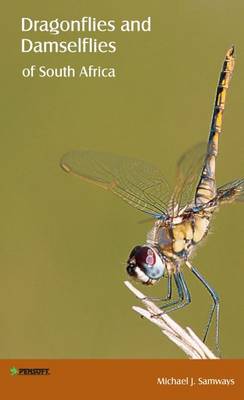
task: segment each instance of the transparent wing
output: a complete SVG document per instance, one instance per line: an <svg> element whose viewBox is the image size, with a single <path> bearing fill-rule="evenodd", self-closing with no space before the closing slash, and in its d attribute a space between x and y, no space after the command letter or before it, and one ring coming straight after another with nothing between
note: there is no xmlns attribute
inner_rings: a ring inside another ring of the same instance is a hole
<svg viewBox="0 0 244 400"><path fill-rule="evenodd" d="M199 143L185 152L179 160L177 164L176 179L175 187L172 196L170 200L170 204L169 208L172 215L177 215L180 209L192 203L195 195L196 186L200 178L207 148L207 143Z"/></svg>
<svg viewBox="0 0 244 400"><path fill-rule="evenodd" d="M228 183L222 186L217 189L217 195L219 199L220 202L225 203L229 203L234 201L243 202L244 200L244 178L240 179L238 179Z"/></svg>
<svg viewBox="0 0 244 400"><path fill-rule="evenodd" d="M64 155L61 160L61 166L65 171L78 176L82 179L93 183L103 188L112 192L134 207L144 212L152 215L158 217L166 215L170 192L168 184L163 178L160 170L148 163L136 159L118 156L108 153L80 150L76 150Z"/></svg>

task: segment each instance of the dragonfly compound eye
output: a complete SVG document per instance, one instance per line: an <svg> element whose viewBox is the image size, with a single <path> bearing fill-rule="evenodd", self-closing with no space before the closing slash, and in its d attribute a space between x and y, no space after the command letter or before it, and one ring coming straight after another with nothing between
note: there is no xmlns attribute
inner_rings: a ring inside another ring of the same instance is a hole
<svg viewBox="0 0 244 400"><path fill-rule="evenodd" d="M164 274L165 268L165 264L162 259L157 250L151 247L147 246L136 246L132 251L129 258L127 266L127 271L129 275L146 284L149 280L159 280Z"/></svg>
<svg viewBox="0 0 244 400"><path fill-rule="evenodd" d="M143 247L139 245L138 245L134 247L129 256L129 259L133 258L135 255L135 254L139 252L139 250Z"/></svg>

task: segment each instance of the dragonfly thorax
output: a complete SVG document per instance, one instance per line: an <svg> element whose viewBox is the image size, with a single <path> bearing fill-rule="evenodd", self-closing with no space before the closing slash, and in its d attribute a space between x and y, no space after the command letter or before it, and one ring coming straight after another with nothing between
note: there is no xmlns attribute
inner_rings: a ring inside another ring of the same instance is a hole
<svg viewBox="0 0 244 400"><path fill-rule="evenodd" d="M196 245L207 235L211 216L208 212L198 214L186 212L184 215L164 221L157 221L147 236L147 243L152 246L156 246L168 260L182 262L188 259L192 253Z"/></svg>

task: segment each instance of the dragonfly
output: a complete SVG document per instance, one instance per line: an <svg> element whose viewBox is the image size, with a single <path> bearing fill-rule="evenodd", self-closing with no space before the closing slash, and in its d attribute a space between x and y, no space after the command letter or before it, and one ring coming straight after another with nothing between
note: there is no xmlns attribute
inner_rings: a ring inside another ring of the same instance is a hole
<svg viewBox="0 0 244 400"><path fill-rule="evenodd" d="M216 183L216 160L218 153L218 145L222 130L223 114L226 102L226 95L234 68L235 59L234 54L234 45L226 53L219 78L210 128L208 142L195 145L182 155L178 162L174 189L172 190L160 170L152 164L138 159L106 153L87 150L76 150L69 152L62 157L60 164L64 171L79 177L117 195L128 204L154 218L153 225L148 234L145 243L133 247L129 255L126 265L127 272L129 276L145 285L154 285L165 277L167 281L167 295L161 298L149 298L160 302L161 313L169 312L183 308L191 302L191 296L182 270L187 267L206 289L211 297L211 307L209 316L203 336L203 342L206 341L212 322L215 316L215 345L219 353L219 326L220 304L218 295L192 262L192 257L196 248L206 237L209 231L211 221L214 214L223 203L244 202L244 178L236 179L224 185L218 187ZM173 296L175 290L177 296Z"/></svg>

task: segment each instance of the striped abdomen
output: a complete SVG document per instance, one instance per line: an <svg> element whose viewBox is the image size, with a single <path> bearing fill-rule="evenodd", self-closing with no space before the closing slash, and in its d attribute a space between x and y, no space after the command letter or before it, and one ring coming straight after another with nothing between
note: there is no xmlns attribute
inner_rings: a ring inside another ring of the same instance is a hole
<svg viewBox="0 0 244 400"><path fill-rule="evenodd" d="M215 165L216 157L218 153L218 142L222 127L222 122L226 99L226 95L229 85L234 67L234 46L227 52L220 76L215 101L208 144L207 150L207 154L201 176L195 195L195 202L198 206L206 203L213 199L216 195Z"/></svg>

